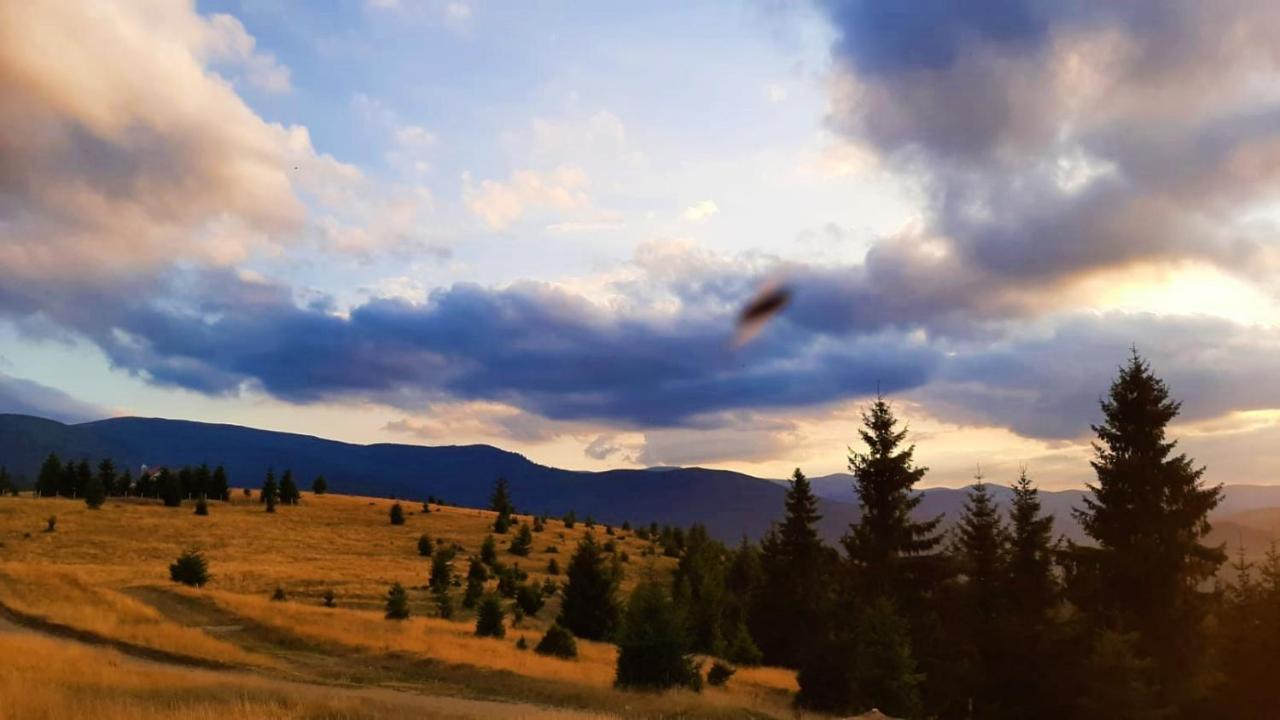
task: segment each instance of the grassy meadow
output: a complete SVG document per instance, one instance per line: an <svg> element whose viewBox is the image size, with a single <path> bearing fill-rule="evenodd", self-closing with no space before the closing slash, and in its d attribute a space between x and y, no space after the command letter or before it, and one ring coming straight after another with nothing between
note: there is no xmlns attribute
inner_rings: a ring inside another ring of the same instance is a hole
<svg viewBox="0 0 1280 720"><path fill-rule="evenodd" d="M95 512L76 499L0 498L0 603L20 625L39 626L46 632L0 632L0 654L6 657L65 654L38 701L0 707L0 718L77 716L116 717L473 717L498 709L495 717L616 716L657 717L793 717L794 673L774 668L743 668L723 687L652 695L613 689L615 646L579 640L579 658L563 661L515 647L522 636L532 648L558 612L559 596L515 626L509 613L505 639L475 638L473 612L460 607L462 588L455 588L455 617L439 619L427 587L431 559L418 555L417 540L423 534L462 547L454 563L454 576L465 577L469 557L478 553L495 515L485 510L404 503L405 525L389 523L390 499L304 494L301 506L280 506L272 515L236 490L230 503L211 502L209 516L196 516L190 503L167 509L157 501L113 498ZM581 520L572 529L551 518L526 558L505 551L516 530L496 537L500 561L518 565L540 584L553 557L564 569L578 541L589 531ZM594 527L598 542L615 541L618 554L627 553L623 595L645 576L669 579L675 564L629 532ZM200 590L169 582L168 565L188 547L203 551L213 578ZM383 618L384 595L394 581L408 588L412 617L403 622ZM105 662L146 663L125 685L114 685L96 674ZM40 666L26 661L0 667L0 682L18 688ZM406 698L432 698L436 706L405 705ZM33 707L80 709L40 716ZM333 591L337 607L323 607L325 590ZM231 679L253 670L257 684ZM286 601L270 600L277 586L285 591ZM82 711L85 702L102 702L100 710ZM57 517L55 531L45 531L49 516ZM75 673L79 665L93 665L93 672ZM382 697L351 696L376 690ZM151 673L159 684L143 681Z"/></svg>

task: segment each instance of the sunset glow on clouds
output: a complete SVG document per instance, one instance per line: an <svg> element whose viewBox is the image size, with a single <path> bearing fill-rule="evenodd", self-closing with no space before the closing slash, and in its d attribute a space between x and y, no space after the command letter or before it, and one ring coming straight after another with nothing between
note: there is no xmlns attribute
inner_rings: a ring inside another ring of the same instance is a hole
<svg viewBox="0 0 1280 720"><path fill-rule="evenodd" d="M840 470L863 403L878 387L900 404L936 484L965 483L978 465L999 481L1024 462L1049 485L1073 485L1087 477L1087 433L1111 374L1135 344L1183 402L1185 444L1220 482L1280 481L1264 450L1280 439L1277 193L1280 189L1280 11L1263 1L1068 3L1005 0L962 15L943 2L904 7L872 0L690 9L681 3L629 7L441 2L343 3L330 12L293 0L199 3L141 0L117 3L9 3L0 8L0 409L79 421L100 414L140 414L239 423L363 442L493 443L566 468L705 464L779 477L798 464L814 475ZM792 304L749 346L731 344L736 310L763 285L780 280L795 290Z"/></svg>

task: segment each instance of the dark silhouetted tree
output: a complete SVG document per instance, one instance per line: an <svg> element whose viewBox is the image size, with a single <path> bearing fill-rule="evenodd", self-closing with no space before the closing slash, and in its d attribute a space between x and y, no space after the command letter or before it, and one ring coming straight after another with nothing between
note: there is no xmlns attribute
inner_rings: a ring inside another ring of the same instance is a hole
<svg viewBox="0 0 1280 720"><path fill-rule="evenodd" d="M209 513L207 500L203 497L198 498L195 504L194 513L196 515L203 516L207 516Z"/></svg>
<svg viewBox="0 0 1280 720"><path fill-rule="evenodd" d="M300 491L293 477L292 469L286 469L281 477L280 486L280 499L283 504L290 505L297 505L300 500Z"/></svg>
<svg viewBox="0 0 1280 720"><path fill-rule="evenodd" d="M110 458L106 458L99 463L96 476L98 482L103 489L104 495L115 495L117 479L114 463Z"/></svg>
<svg viewBox="0 0 1280 720"><path fill-rule="evenodd" d="M429 535L424 532L419 538L417 542L417 549L420 556L427 557L432 556L434 549L434 544Z"/></svg>
<svg viewBox="0 0 1280 720"><path fill-rule="evenodd" d="M1179 413L1180 404L1170 399L1168 388L1135 351L1112 384L1107 398L1101 401L1104 422L1093 427L1098 438L1092 463L1097 477L1076 516L1085 532L1098 544L1096 548L1073 547L1072 598L1103 627L1138 635L1132 653L1144 663L1148 660L1157 703L1185 712L1202 699L1207 683L1206 647L1203 626L1207 601L1197 586L1215 573L1225 558L1220 548L1210 548L1200 542L1210 530L1208 515L1221 501L1221 486L1206 486L1202 480L1203 470L1184 454L1173 455L1177 442L1167 439L1166 427Z"/></svg>
<svg viewBox="0 0 1280 720"><path fill-rule="evenodd" d="M497 562L496 549L496 544L493 535L487 535L482 542L480 554L481 560L486 564L492 567L496 566Z"/></svg>
<svg viewBox="0 0 1280 720"><path fill-rule="evenodd" d="M509 547L509 552L518 556L528 556L532 550L533 544L533 537L528 523L521 523L520 528L516 535L512 540Z"/></svg>
<svg viewBox="0 0 1280 720"><path fill-rule="evenodd" d="M475 635L482 637L491 637L500 638L505 637L504 613L499 597L492 595L486 595L480 603L477 613Z"/></svg>
<svg viewBox="0 0 1280 720"><path fill-rule="evenodd" d="M524 614L534 618L543 606L544 602L540 587L532 583L526 583L518 586L515 599L518 607L522 610Z"/></svg>
<svg viewBox="0 0 1280 720"><path fill-rule="evenodd" d="M619 616L616 597L618 578L601 551L592 534L588 532L580 542L569 563L562 607L558 622L580 637L593 640L601 640L607 638L617 626Z"/></svg>
<svg viewBox="0 0 1280 720"><path fill-rule="evenodd" d="M959 602L954 614L960 622L957 635L963 659L955 669L963 681L967 698L966 709L971 708L976 717L998 718L1006 689L1005 680L1007 640L1002 622L1007 618L1007 535L998 506L979 473L975 484L968 492L963 511L955 530L951 552L963 579L958 592Z"/></svg>
<svg viewBox="0 0 1280 720"><path fill-rule="evenodd" d="M508 480L500 476L495 483L490 500L490 509L497 513L493 527L494 533L505 534L511 525L511 517L515 510L511 500Z"/></svg>
<svg viewBox="0 0 1280 720"><path fill-rule="evenodd" d="M327 481L323 475L318 475L314 480L312 484L312 492L316 495L323 495L327 493L328 489ZM424 512L428 512L427 506L424 503Z"/></svg>
<svg viewBox="0 0 1280 720"><path fill-rule="evenodd" d="M485 583L488 579L488 573L484 564L478 557L474 556L470 559L462 606L469 609L474 607L484 593Z"/></svg>
<svg viewBox="0 0 1280 720"><path fill-rule="evenodd" d="M405 589L399 582L395 582L388 591L385 607L386 608L385 617L389 619L401 620L406 619L410 616L407 593Z"/></svg>
<svg viewBox="0 0 1280 720"><path fill-rule="evenodd" d="M432 563L429 582L429 586L432 591L438 593L448 591L453 579L452 563L455 553L451 548L441 547L435 551L432 557Z"/></svg>
<svg viewBox="0 0 1280 720"><path fill-rule="evenodd" d="M275 512L275 508L276 504L279 500L279 487L276 481L273 470L269 469L259 494L259 501L266 505L267 512Z"/></svg>
<svg viewBox="0 0 1280 720"><path fill-rule="evenodd" d="M663 586L653 582L642 582L633 592L628 602L618 641L618 651L615 683L620 687L654 690L662 690L674 687L687 687L700 690L701 680L699 670L693 659L683 622Z"/></svg>
<svg viewBox="0 0 1280 720"><path fill-rule="evenodd" d="M133 479L129 469L127 467L116 476L116 484L113 492L118 496L127 496L135 492Z"/></svg>
<svg viewBox="0 0 1280 720"><path fill-rule="evenodd" d="M177 475L166 468L162 468L156 476L156 488L161 500L166 507L177 507L181 505L182 497L182 487Z"/></svg>
<svg viewBox="0 0 1280 720"><path fill-rule="evenodd" d="M83 498L86 505L89 509L97 510L103 505L106 495L106 490L99 475L92 475L85 484Z"/></svg>
<svg viewBox="0 0 1280 720"><path fill-rule="evenodd" d="M62 465L56 453L50 453L43 462L37 478L36 489L36 495L43 497L52 497L58 494L59 485L63 472Z"/></svg>
<svg viewBox="0 0 1280 720"><path fill-rule="evenodd" d="M208 497L222 501L227 501L230 497L230 491L228 475L223 465L219 464L214 469L211 476L208 492Z"/></svg>
<svg viewBox="0 0 1280 720"><path fill-rule="evenodd" d="M176 561L169 566L171 580L176 582L195 587L200 587L207 583L209 579L207 562L200 551L192 549L183 552Z"/></svg>
<svg viewBox="0 0 1280 720"><path fill-rule="evenodd" d="M389 517L391 525L401 525L405 524L406 518L402 507L399 502L395 502L391 507L389 511Z"/></svg>

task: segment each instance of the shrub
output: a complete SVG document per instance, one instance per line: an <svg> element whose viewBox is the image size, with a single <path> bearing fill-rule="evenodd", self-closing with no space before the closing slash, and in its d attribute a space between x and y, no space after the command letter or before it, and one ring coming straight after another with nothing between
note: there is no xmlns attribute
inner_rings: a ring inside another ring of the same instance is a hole
<svg viewBox="0 0 1280 720"><path fill-rule="evenodd" d="M332 608L336 607L335 592L331 589L326 589L322 595L322 598L324 607Z"/></svg>
<svg viewBox="0 0 1280 720"><path fill-rule="evenodd" d="M56 515L50 515L46 521L47 525L45 531L51 533L56 531L56 526L57 520Z"/></svg>
<svg viewBox="0 0 1280 720"><path fill-rule="evenodd" d="M405 522L405 518L404 511L399 502L395 502L389 511L390 523L393 525L403 525Z"/></svg>
<svg viewBox="0 0 1280 720"><path fill-rule="evenodd" d="M714 662L707 675L707 683L714 687L719 687L724 685L736 671L736 669L719 661Z"/></svg>
<svg viewBox="0 0 1280 720"><path fill-rule="evenodd" d="M89 509L95 510L99 509L105 501L106 493L106 487L99 476L93 474L84 487L84 501Z"/></svg>
<svg viewBox="0 0 1280 720"><path fill-rule="evenodd" d="M466 588L463 599L463 606L467 608L473 608L484 593L484 584L488 578L488 573L480 559L473 556L470 560L470 564L467 576Z"/></svg>
<svg viewBox="0 0 1280 720"><path fill-rule="evenodd" d="M312 492L316 495L322 495L326 494L328 489L327 482L323 475L318 475L313 482L312 487Z"/></svg>
<svg viewBox="0 0 1280 720"><path fill-rule="evenodd" d="M492 637L501 638L505 636L504 613L499 598L490 594L482 600L478 609L475 635L482 637Z"/></svg>
<svg viewBox="0 0 1280 720"><path fill-rule="evenodd" d="M434 597L437 609L437 614L440 618L447 619L452 619L454 608L451 594L447 591L438 591L434 593Z"/></svg>
<svg viewBox="0 0 1280 720"><path fill-rule="evenodd" d="M171 580L193 587L200 587L207 583L209 578L207 563L202 554L196 550L185 550L176 561L169 566Z"/></svg>
<svg viewBox="0 0 1280 720"><path fill-rule="evenodd" d="M271 601L283 601L287 599L286 593L282 586L277 585L271 597Z"/></svg>
<svg viewBox="0 0 1280 720"><path fill-rule="evenodd" d="M568 659L576 657L578 653L574 636L569 631L556 622L546 632L535 648L535 653Z"/></svg>
<svg viewBox="0 0 1280 720"><path fill-rule="evenodd" d="M543 519L541 517L535 516L532 527L533 532L539 533L543 532L545 527Z"/></svg>
<svg viewBox="0 0 1280 720"><path fill-rule="evenodd" d="M560 574L560 568L556 558L552 558L548 561L546 573L555 577Z"/></svg>
<svg viewBox="0 0 1280 720"><path fill-rule="evenodd" d="M525 638L522 634L516 642L516 648L519 650L524 651L528 649L528 645Z"/></svg>
<svg viewBox="0 0 1280 720"><path fill-rule="evenodd" d="M551 554L557 554L559 551L557 545L549 545L544 549L544 553Z"/></svg>
<svg viewBox="0 0 1280 720"><path fill-rule="evenodd" d="M430 506L428 502L424 502L422 506L422 512L425 514L429 514L431 511Z"/></svg>
<svg viewBox="0 0 1280 720"><path fill-rule="evenodd" d="M520 585L516 592L516 602L519 608L526 614L530 616L536 616L539 610L543 607L544 601L543 596L539 587L531 583Z"/></svg>
<svg viewBox="0 0 1280 720"><path fill-rule="evenodd" d="M434 546L432 541L428 534L424 533L420 537L417 542L417 548L420 556L428 557L432 555Z"/></svg>
<svg viewBox="0 0 1280 720"><path fill-rule="evenodd" d="M621 528L624 531L629 532L633 529L628 521L623 521Z"/></svg>
<svg viewBox="0 0 1280 720"><path fill-rule="evenodd" d="M571 510L563 517L563 523L566 529L571 529L575 526L576 522L576 516L575 511Z"/></svg>
<svg viewBox="0 0 1280 720"><path fill-rule="evenodd" d="M393 584L388 592L386 604L386 618L398 620L407 619L410 615L407 593L402 585L398 582Z"/></svg>
<svg viewBox="0 0 1280 720"><path fill-rule="evenodd" d="M209 514L208 508L208 504L205 498L203 496L197 500L194 512L195 515L206 516Z"/></svg>
<svg viewBox="0 0 1280 720"><path fill-rule="evenodd" d="M602 548L604 552L612 554L616 554L617 550L617 545L615 541L611 539L607 541L603 544Z"/></svg>
<svg viewBox="0 0 1280 720"><path fill-rule="evenodd" d="M550 578L546 578L543 583L542 588L542 594L547 597L554 596L559 589L559 584Z"/></svg>

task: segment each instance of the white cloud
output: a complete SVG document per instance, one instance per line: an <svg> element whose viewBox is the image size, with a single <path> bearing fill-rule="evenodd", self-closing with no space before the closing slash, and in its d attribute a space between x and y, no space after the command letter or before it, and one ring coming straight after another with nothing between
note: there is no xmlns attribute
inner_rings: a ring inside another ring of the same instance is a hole
<svg viewBox="0 0 1280 720"><path fill-rule="evenodd" d="M547 173L526 170L516 171L507 181L483 180L476 186L468 174L463 177L463 197L468 208L494 230L506 229L527 214L539 211L566 213L585 209L590 206L590 199L585 189L588 183L585 173L577 167L563 166Z"/></svg>
<svg viewBox="0 0 1280 720"><path fill-rule="evenodd" d="M702 200L686 208L681 215L682 219L689 222L701 222L719 213L719 207L713 200Z"/></svg>

